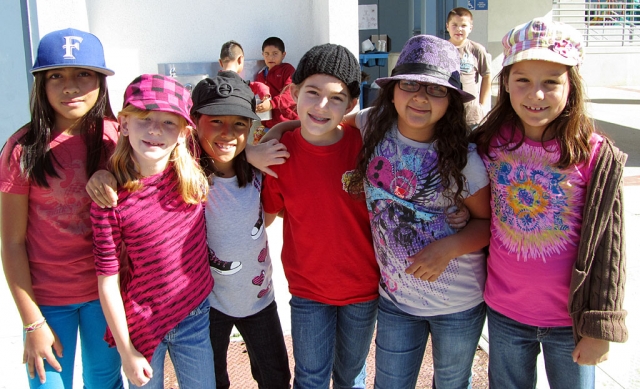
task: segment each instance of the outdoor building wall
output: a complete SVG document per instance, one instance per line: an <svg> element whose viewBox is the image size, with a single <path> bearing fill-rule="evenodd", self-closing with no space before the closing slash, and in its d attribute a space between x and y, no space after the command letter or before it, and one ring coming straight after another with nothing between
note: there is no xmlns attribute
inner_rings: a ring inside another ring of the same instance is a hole
<svg viewBox="0 0 640 389"><path fill-rule="evenodd" d="M3 3L2 10L0 14L0 24L3 30L3 36L0 42L0 145L4 144L7 138L20 127L29 121L29 106L28 102L29 94L27 75L27 69L30 69L31 64L27 65L26 55L22 33L21 4L17 1L8 1Z"/></svg>
<svg viewBox="0 0 640 389"><path fill-rule="evenodd" d="M304 53L314 45L328 42L345 45L357 56L359 49L357 23L357 1L323 0L266 0L259 2L248 0L225 1L193 0L179 2L166 0L121 0L99 1L75 0L31 0L36 15L31 22L32 42L35 51L41 36L51 31L71 27L91 32L99 37L104 46L107 65L117 73L108 78L112 106L116 112L120 109L125 88L132 79L143 73L157 73L159 63L206 62L218 62L221 44L232 39L242 43L246 59L261 59L261 44L268 36L279 36L285 43L287 55L285 61L295 66ZM22 124L28 121L28 110L20 114L16 108L28 105L26 70L13 72L23 78L15 77L14 90L18 90L23 94L10 96L16 102L0 105L0 119L9 113L21 117L0 129L0 137L2 142ZM6 19L18 24L11 29L12 34L18 34L15 47L3 42L2 53L19 53L21 34L19 2L13 1L3 9L1 20L4 29ZM11 59L12 65L24 67L24 62Z"/></svg>

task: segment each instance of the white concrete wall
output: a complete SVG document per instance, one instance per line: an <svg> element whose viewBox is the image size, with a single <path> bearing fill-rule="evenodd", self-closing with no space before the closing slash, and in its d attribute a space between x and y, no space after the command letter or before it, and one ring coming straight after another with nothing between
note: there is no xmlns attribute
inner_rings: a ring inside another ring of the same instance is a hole
<svg viewBox="0 0 640 389"><path fill-rule="evenodd" d="M27 72L28 65L25 56L25 47L23 39L20 1L7 1L2 3L2 12L0 12L0 23L3 33L0 43L0 145L4 144L7 138L19 128L29 121L29 116Z"/></svg>
<svg viewBox="0 0 640 389"><path fill-rule="evenodd" d="M109 82L111 95L114 107L120 107L122 94L128 83L139 74L147 72L157 72L157 63L182 62L214 62L218 60L221 45L232 38L243 45L247 59L260 59L262 41L269 36L279 36L285 43L287 55L286 60L295 66L305 51L316 44L328 42L345 44L357 50L357 27L340 29L333 27L335 17L352 14L355 25L357 18L357 3L328 0L299 1L293 0L266 0L257 5L255 1L243 0L228 2L202 0L183 2L164 0L114 0L107 2L87 2L90 29L104 42L109 64L117 73Z"/></svg>
<svg viewBox="0 0 640 389"><path fill-rule="evenodd" d="M258 3L251 0L220 1L202 0L177 1L161 0L121 0L99 1L75 0L31 0L37 10L37 18L31 24L33 45L36 47L40 37L51 31L68 27L72 27L92 32L100 38L105 49L107 66L115 71L116 75L108 78L110 95L114 112L118 111L122 103L122 95L129 82L139 74L158 72L158 63L185 62L217 62L221 45L232 38L244 46L246 59L261 59L261 44L268 36L279 36L285 43L287 55L286 61L295 66L304 53L314 45L328 42L341 44L358 54L357 0L264 0ZM26 104L29 98L22 96L19 100ZM19 27L20 22L16 15L13 19ZM2 18L9 17L3 8ZM21 89L27 89L24 82ZM18 51L10 47L11 52Z"/></svg>
<svg viewBox="0 0 640 389"><path fill-rule="evenodd" d="M492 77L495 77L502 67L501 64L503 59L502 48L502 39L506 33L516 26L537 17L541 17L550 16L553 4L551 0L522 1L504 0L490 0L486 29L486 35L487 43L485 46L492 58Z"/></svg>

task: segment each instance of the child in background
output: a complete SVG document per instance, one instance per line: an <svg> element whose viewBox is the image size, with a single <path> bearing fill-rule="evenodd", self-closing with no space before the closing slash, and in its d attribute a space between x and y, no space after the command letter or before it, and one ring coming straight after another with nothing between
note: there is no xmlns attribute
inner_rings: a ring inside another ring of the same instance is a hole
<svg viewBox="0 0 640 389"><path fill-rule="evenodd" d="M221 49L219 63L221 67L221 71L232 71L241 74L244 69L244 60L245 62L243 47L237 42L232 40L223 44ZM259 106L262 111L268 111L267 106L267 100L270 99L270 90L268 86L261 82L250 81L248 84L254 94L261 103L257 105L256 110Z"/></svg>
<svg viewBox="0 0 640 389"><path fill-rule="evenodd" d="M291 155L285 164L271 167L279 178L266 176L263 196L264 212L274 214L284 211L284 228L282 260L291 295L291 317L293 348L295 363L294 388L329 388L332 376L334 388L364 388L366 375L365 364L376 319L379 271L375 261L365 202L355 197L363 191L361 186L352 193L348 189L362 143L359 131L351 127L339 125L344 115L356 105L359 94L360 69L357 59L344 47L332 43L311 48L301 59L292 79L291 93L296 103L302 127L283 135L282 141Z"/></svg>
<svg viewBox="0 0 640 389"><path fill-rule="evenodd" d="M605 138L595 133L593 120L586 115L584 89L578 69L584 54L581 35L568 25L543 19L536 19L512 29L503 39L504 57L497 104L474 135L491 179L492 229L485 294L488 310L490 354L489 367L490 386L498 388L530 388L536 385L536 360L542 344L547 377L552 388L594 388L594 365L606 359L610 341L622 342L628 339L623 304L625 269L625 245L623 225L622 172L626 157Z"/></svg>
<svg viewBox="0 0 640 389"><path fill-rule="evenodd" d="M191 104L189 92L172 78L159 75L144 74L136 79L126 88L123 109L118 116L122 135L108 166L118 182L118 205L114 208L102 208L93 203L91 211L94 233L94 251L100 299L109 327L107 338L111 345L117 346L130 387L164 388L164 357L168 349L181 389L215 388L213 358L209 336L209 303L206 299L214 284L207 263L207 251L203 203L207 194L207 181L188 149L193 123L189 115ZM126 253L122 266L119 260L124 249Z"/></svg>
<svg viewBox="0 0 640 389"><path fill-rule="evenodd" d="M416 384L428 337L432 337L434 369L434 388L471 388L471 368L485 317L485 307L482 294L485 280L485 256L481 249L489 242L489 190L487 174L474 145L467 142L468 128L464 121L464 103L475 98L461 89L458 51L448 42L434 36L420 35L412 38L405 44L391 77L376 79L381 88L380 95L370 110L358 114L356 120L364 130L363 150L357 166L356 179L365 179L365 190L377 260L381 270L380 295L376 341L376 388L413 388ZM445 220L452 207L460 209L463 205L468 208L471 218L465 227L457 231Z"/></svg>
<svg viewBox="0 0 640 389"><path fill-rule="evenodd" d="M216 281L212 292L209 296L210 308L210 334L214 356L217 389L228 389L230 385L227 369L227 354L232 328L236 326L246 345L251 366L251 371L260 388L288 389L291 377L282 329L277 310L271 276L273 272L265 229L276 217L265 218L261 204L262 174L247 162L245 150L252 121L259 119L255 112L255 101L253 93L236 72L222 71L216 78L202 80L193 90L193 105L191 112L197 129L199 142L203 152L200 158L201 164L209 178L210 186L205 211L210 266ZM231 90L229 95L221 91Z"/></svg>
<svg viewBox="0 0 640 389"><path fill-rule="evenodd" d="M465 110L466 122L471 128L475 128L485 116L485 112L489 112L491 105L491 79L489 58L485 48L480 44L467 38L473 27L473 15L467 8L459 7L451 10L447 17L446 28L450 36L449 40L458 50L460 57L460 76L464 91L473 95L475 100L465 103Z"/></svg>
<svg viewBox="0 0 640 389"><path fill-rule="evenodd" d="M89 176L105 163L114 148L117 137L117 125L110 106L105 77L115 73L106 67L102 45L95 35L74 29L50 32L41 39L32 72L35 79L31 96L31 122L12 135L3 148L0 163L2 262L6 279L23 322L25 332L23 362L27 364L31 388L72 388L76 347L79 330L82 351L83 383L88 388L123 388L120 359L116 351L109 348L102 338L107 325L100 306L92 249L92 233L89 215L90 199L83 189Z"/></svg>
<svg viewBox="0 0 640 389"><path fill-rule="evenodd" d="M259 120L255 121L252 127L254 139L250 142L256 145L264 134L264 128L260 122L262 118L271 117L269 110L269 104L268 100L271 98L269 86L261 82L249 81L248 84L254 94L257 102L256 110L260 110ZM242 46L237 42L232 40L223 44L221 49L219 62L222 69L221 71L232 71L241 74L244 69L244 52Z"/></svg>
<svg viewBox="0 0 640 389"><path fill-rule="evenodd" d="M293 74L295 69L292 65L283 62L286 55L284 42L280 38L274 37L270 37L263 42L262 49L262 55L266 64L265 68L261 69L256 78L256 82L261 82L267 85L270 90L271 99L256 109L259 114L271 110L272 112L272 119L262 122L265 127L265 132L276 124L284 121L297 119L296 106L287 86L291 84Z"/></svg>

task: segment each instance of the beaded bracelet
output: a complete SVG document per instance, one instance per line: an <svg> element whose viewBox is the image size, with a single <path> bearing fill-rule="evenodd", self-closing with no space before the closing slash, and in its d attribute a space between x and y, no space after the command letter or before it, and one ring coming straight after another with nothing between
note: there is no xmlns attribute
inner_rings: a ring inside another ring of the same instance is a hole
<svg viewBox="0 0 640 389"><path fill-rule="evenodd" d="M39 320L31 324L23 326L26 333L32 332L40 328L46 323L46 319L44 317Z"/></svg>

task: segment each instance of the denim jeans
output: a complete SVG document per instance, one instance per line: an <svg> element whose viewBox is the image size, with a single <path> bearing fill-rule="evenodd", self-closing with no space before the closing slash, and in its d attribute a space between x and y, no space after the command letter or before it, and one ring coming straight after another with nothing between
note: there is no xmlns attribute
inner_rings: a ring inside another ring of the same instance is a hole
<svg viewBox="0 0 640 389"><path fill-rule="evenodd" d="M321 389L328 388L333 375L333 389L352 388L365 388L366 368L366 361L376 321L378 299L342 306L329 305L303 298L292 296L290 301L293 349L295 362L294 389Z"/></svg>
<svg viewBox="0 0 640 389"><path fill-rule="evenodd" d="M227 353L232 329L234 324L242 336L246 346L250 362L252 375L260 389L288 389L290 385L291 374L289 368L287 352L280 321L277 310L277 305L274 301L261 311L253 315L242 318L231 317L213 308L210 309L210 336L214 354L216 385L217 389L228 389L230 385L227 369Z"/></svg>
<svg viewBox="0 0 640 389"><path fill-rule="evenodd" d="M376 343L376 365L375 388L384 389L404 389L415 388L429 335L431 333L434 369L433 386L441 389L471 388L471 377L473 361L485 319L485 306L484 302L468 310L451 314L423 317L408 314L401 310L391 301L386 298L380 297Z"/></svg>
<svg viewBox="0 0 640 389"><path fill-rule="evenodd" d="M58 374L45 360L46 383L41 385L37 373L34 380L29 378L30 388L41 388L52 389L73 388L74 365L78 335L80 333L81 352L84 387L89 389L98 388L118 389L123 387L120 356L115 348L110 348L104 339L107 324L103 314L99 300L93 300L88 302L62 306L39 306L50 327L58 337L63 347L63 358L55 356L63 370Z"/></svg>
<svg viewBox="0 0 640 389"><path fill-rule="evenodd" d="M489 348L489 379L491 387L507 389L511 388L518 389L535 388L537 381L537 357L540 352L540 345L542 345L545 367L548 381L551 388L576 388L587 389L595 387L595 366L581 366L574 362L571 354L575 348L575 344L571 327L539 327L522 324L488 308Z"/></svg>
<svg viewBox="0 0 640 389"><path fill-rule="evenodd" d="M213 354L209 337L209 303L206 297L203 302L193 310L165 336L154 352L151 362L153 373L152 379L141 388L148 389L164 389L164 364L166 352L168 351L172 362L178 383L179 389L216 389L213 362ZM129 381L130 388L138 388Z"/></svg>

